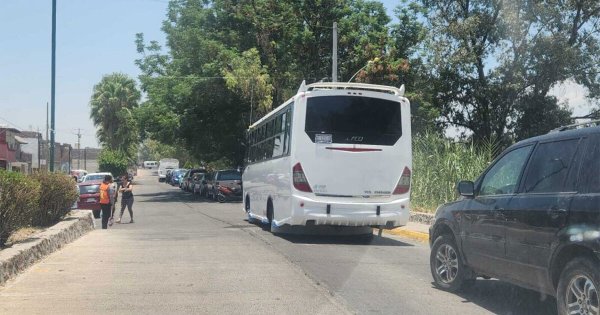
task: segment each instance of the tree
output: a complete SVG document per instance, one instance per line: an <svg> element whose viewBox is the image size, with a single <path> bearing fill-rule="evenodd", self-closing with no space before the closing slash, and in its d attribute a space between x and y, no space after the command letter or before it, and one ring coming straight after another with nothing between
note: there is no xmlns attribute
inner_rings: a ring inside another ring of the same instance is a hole
<svg viewBox="0 0 600 315"><path fill-rule="evenodd" d="M129 157L133 157L137 148L138 140L138 133L135 119L133 112L136 108L141 95L136 86L135 81L124 74L118 73L114 73L104 76L100 82L94 86L93 92L90 103L91 110L90 117L97 129L97 138L104 148L117 151L122 152Z"/></svg>
<svg viewBox="0 0 600 315"><path fill-rule="evenodd" d="M426 50L435 95L434 104L439 108L445 122L468 129L476 140L495 138L508 142L531 135L530 131L545 132L559 125L568 123L570 112L558 104L555 98L548 94L552 86L569 79L585 86L590 90L590 97L598 97L600 90L600 63L600 50L597 43L600 38L600 3L592 0L549 1L452 0L442 1L420 0L430 30L427 41ZM532 117L542 113L554 115L553 119L539 119L531 130Z"/></svg>
<svg viewBox="0 0 600 315"><path fill-rule="evenodd" d="M136 41L141 58L136 61L141 70L142 89L148 94L148 102L142 106L143 117L140 121L143 136L166 143L172 143L180 139L196 160L210 162L224 158L236 165L242 164L245 151L245 135L251 109L253 121L294 95L303 79L310 83L331 77L332 27L334 21L339 23L339 77L348 79L369 61L377 57L385 57L394 67L386 78L396 78L394 83L398 83L407 63L393 46L396 41L390 38L389 19L381 2L360 0L279 1L275 0L231 1L172 0L169 4L167 18L162 25L167 37L168 52L164 53L156 42L145 43L142 34L137 35ZM408 51L410 44L404 44L402 54Z"/></svg>
<svg viewBox="0 0 600 315"><path fill-rule="evenodd" d="M105 148L100 152L98 159L99 169L102 172L110 172L114 176L120 176L126 174L129 163L128 157L121 151L115 151Z"/></svg>
<svg viewBox="0 0 600 315"><path fill-rule="evenodd" d="M250 50L243 52L241 56L237 56L232 59L230 65L222 71L225 78L226 84L229 89L242 95L243 99L250 104L250 123L254 122L263 115L269 112L272 107L272 93L273 87L268 73L266 67L262 65L256 48L251 48Z"/></svg>

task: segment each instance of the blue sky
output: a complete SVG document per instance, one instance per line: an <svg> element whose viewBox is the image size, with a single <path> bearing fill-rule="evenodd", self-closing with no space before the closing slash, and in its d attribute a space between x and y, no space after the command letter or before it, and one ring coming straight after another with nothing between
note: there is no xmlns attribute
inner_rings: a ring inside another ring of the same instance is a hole
<svg viewBox="0 0 600 315"><path fill-rule="evenodd" d="M122 72L137 78L139 71L133 62L138 57L134 43L135 33L144 32L146 40L157 40L162 44L165 38L160 28L166 12L168 0L57 0L57 36L56 141L73 144L77 141L76 131L80 127L82 134L82 146L97 147L94 127L89 118L89 100L94 84L100 81L102 75L113 72ZM45 133L46 119L46 103L50 101L51 0L0 0L0 125L10 125L23 130L39 130ZM583 92L572 88L562 89L564 99L582 97ZM400 0L384 0L389 16ZM575 96L567 95L574 92Z"/></svg>
<svg viewBox="0 0 600 315"><path fill-rule="evenodd" d="M116 71L125 73L136 78L139 72L133 61L138 57L134 43L135 33L144 32L146 40L157 40L162 44L166 38L160 30L169 0L57 0L56 140L75 145L77 139L76 132L79 127L82 131L82 146L98 147L94 127L89 117L89 100L94 84L100 81L102 75ZM51 0L0 0L0 125L11 125L23 130L40 130L45 135L46 121L46 105L50 98ZM394 0L383 1L391 17L393 7L399 2Z"/></svg>

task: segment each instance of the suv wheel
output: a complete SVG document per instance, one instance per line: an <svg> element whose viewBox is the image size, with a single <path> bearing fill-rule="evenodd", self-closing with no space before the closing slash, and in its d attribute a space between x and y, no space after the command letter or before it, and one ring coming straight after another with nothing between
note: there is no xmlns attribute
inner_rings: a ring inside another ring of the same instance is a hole
<svg viewBox="0 0 600 315"><path fill-rule="evenodd" d="M470 270L464 265L455 242L450 235L440 235L435 241L432 247L430 258L430 265L431 271L435 284L441 289L453 292L460 290L470 285L474 284L474 279Z"/></svg>
<svg viewBox="0 0 600 315"><path fill-rule="evenodd" d="M557 298L559 314L579 314L600 315L599 293L600 285L600 272L597 266L591 259L580 257L574 259L567 264L560 277L557 292Z"/></svg>

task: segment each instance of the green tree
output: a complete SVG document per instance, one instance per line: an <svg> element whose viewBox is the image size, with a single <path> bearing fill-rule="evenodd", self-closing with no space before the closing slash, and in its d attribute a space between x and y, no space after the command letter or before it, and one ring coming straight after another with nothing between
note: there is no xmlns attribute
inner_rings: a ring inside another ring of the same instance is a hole
<svg viewBox="0 0 600 315"><path fill-rule="evenodd" d="M99 168L100 172L110 172L112 175L117 177L122 175L127 172L127 168L130 163L129 158L121 151L116 151L104 148L100 153L98 159Z"/></svg>
<svg viewBox="0 0 600 315"><path fill-rule="evenodd" d="M549 93L552 86L570 79L587 87L591 97L598 97L600 90L600 63L599 31L600 2L590 0L552 1L512 1L488 0L464 1L454 0L444 1L420 0L429 31L426 48L435 98L433 100L447 123L469 129L476 140L495 138L508 142L532 135L531 131L544 132L569 121L570 112L562 106ZM552 119L537 120L531 118L542 113L555 115ZM535 120L535 127L530 127Z"/></svg>
<svg viewBox="0 0 600 315"><path fill-rule="evenodd" d="M346 80L373 58L382 57L393 66L385 77L399 83L400 78L406 79L407 62L393 46L395 42L390 36L389 19L381 2L360 0L280 1L275 0L231 1L172 0L169 4L167 18L162 25L167 37L168 52L164 53L156 41L146 44L142 34L138 34L136 41L141 58L136 62L142 71L140 81L149 98L140 124L143 136L165 143L171 143L180 139L196 160L209 162L224 158L236 165L240 164L244 155L245 131L248 125L251 108L254 120L293 95L303 80L311 83L330 77L332 28L333 22L339 22L339 77ZM410 48L403 47L403 52Z"/></svg>
<svg viewBox="0 0 600 315"><path fill-rule="evenodd" d="M222 71L228 88L234 92L238 92L246 102L250 103L250 117L249 121L253 122L271 110L272 106L272 93L273 87L268 73L266 67L262 65L256 47L244 52L240 55L233 58L230 65Z"/></svg>
<svg viewBox="0 0 600 315"><path fill-rule="evenodd" d="M138 134L136 120L133 113L138 105L141 95L136 86L135 81L124 74L118 73L113 73L104 76L100 82L94 86L93 92L90 103L91 110L90 117L97 129L97 138L104 148L115 150L122 152L129 157L133 157L137 148L138 140Z"/></svg>

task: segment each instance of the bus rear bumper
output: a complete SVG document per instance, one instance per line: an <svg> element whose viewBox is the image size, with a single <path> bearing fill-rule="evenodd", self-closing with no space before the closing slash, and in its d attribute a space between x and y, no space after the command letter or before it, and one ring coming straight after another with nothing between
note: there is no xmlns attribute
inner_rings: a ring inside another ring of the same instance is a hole
<svg viewBox="0 0 600 315"><path fill-rule="evenodd" d="M392 228L406 225L410 215L408 198L396 199L386 203L332 202L325 202L299 196L293 196L293 216L289 218L289 222L277 222L278 224L302 225L306 226L317 225L350 226L370 226L386 228Z"/></svg>

